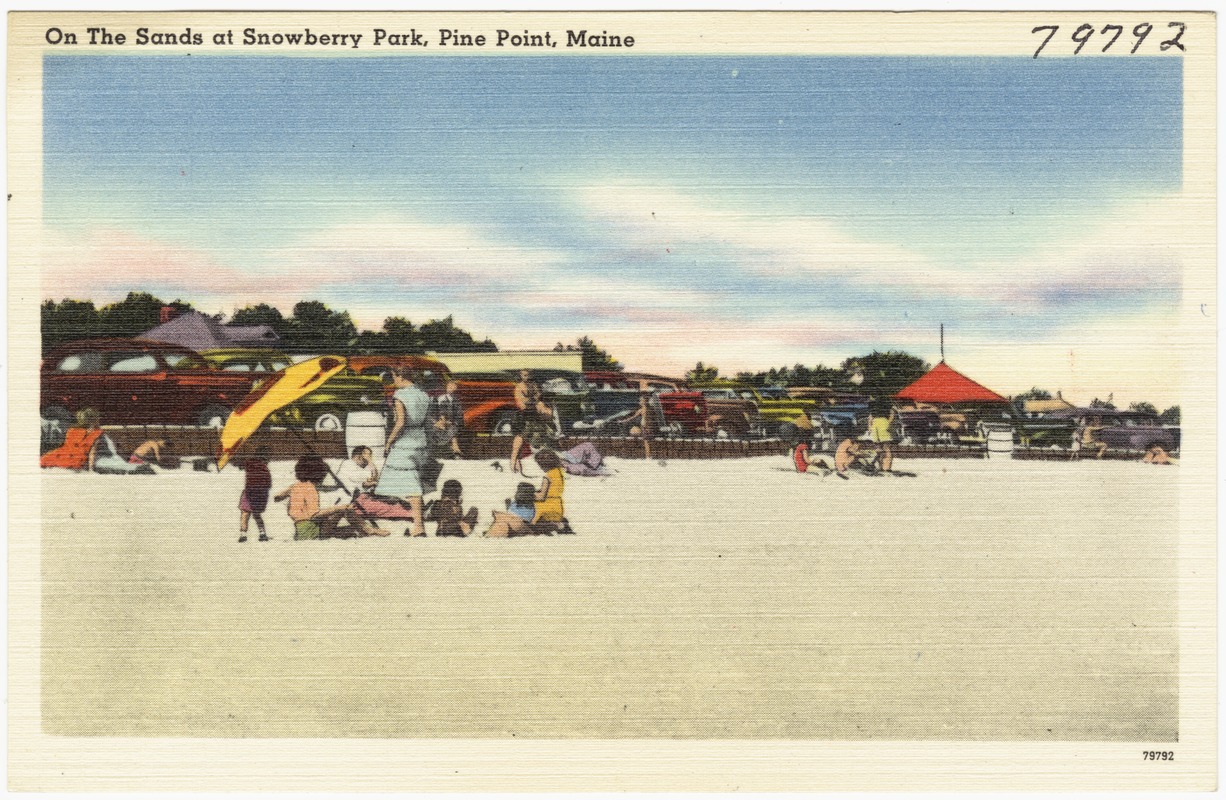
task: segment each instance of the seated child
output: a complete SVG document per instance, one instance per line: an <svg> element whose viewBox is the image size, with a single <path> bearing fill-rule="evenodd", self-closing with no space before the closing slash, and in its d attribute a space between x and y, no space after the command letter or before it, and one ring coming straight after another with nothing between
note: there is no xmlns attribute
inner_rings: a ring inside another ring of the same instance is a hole
<svg viewBox="0 0 1226 800"><path fill-rule="evenodd" d="M361 535L386 535L390 533L375 526L367 519L354 512L351 504L337 505L327 509L320 510L318 487L327 473L327 467L318 456L304 456L295 464L295 476L299 481L277 495L274 500L278 502L288 499L287 512L295 526L294 540L312 540L338 536L337 526L343 518Z"/></svg>
<svg viewBox="0 0 1226 800"><path fill-rule="evenodd" d="M536 492L531 483L521 482L517 487L514 497L506 500L506 512L494 510L493 515L494 519L490 528L483 534L487 537L496 538L504 538L511 536L527 535L533 532L531 525L536 515L535 501Z"/></svg>
<svg viewBox="0 0 1226 800"><path fill-rule="evenodd" d="M476 523L478 513L476 507L471 507L466 514L463 513L462 494L462 485L459 480L450 479L444 482L439 499L430 503L425 519L439 523L435 536L466 536L471 533Z"/></svg>

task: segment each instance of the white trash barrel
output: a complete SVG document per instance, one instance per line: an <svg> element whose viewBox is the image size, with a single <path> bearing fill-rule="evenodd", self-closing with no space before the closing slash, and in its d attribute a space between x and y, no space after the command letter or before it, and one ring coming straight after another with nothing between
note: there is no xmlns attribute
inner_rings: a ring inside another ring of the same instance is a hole
<svg viewBox="0 0 1226 800"><path fill-rule="evenodd" d="M382 412L370 411L359 411L347 413L345 428L346 458L353 448L362 445L370 447L372 451L373 461L377 469L381 469L384 456L383 452L387 433L385 416Z"/></svg>
<svg viewBox="0 0 1226 800"><path fill-rule="evenodd" d="M988 458L1011 458L1014 448L1013 433L1012 429L1004 428L996 428L987 431L987 448Z"/></svg>

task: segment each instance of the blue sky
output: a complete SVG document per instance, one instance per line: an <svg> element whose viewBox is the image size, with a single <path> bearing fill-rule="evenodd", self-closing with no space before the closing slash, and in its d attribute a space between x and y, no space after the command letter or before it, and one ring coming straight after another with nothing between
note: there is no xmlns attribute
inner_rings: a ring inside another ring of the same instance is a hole
<svg viewBox="0 0 1226 800"><path fill-rule="evenodd" d="M1180 264L1149 223L1177 213L1182 157L1182 76L1179 58L457 57L453 58L51 57L44 61L44 223L65 248L62 268L44 270L44 295L109 299L131 288L184 297L212 311L313 296L347 310L369 327L395 312L418 322L453 313L459 324L508 346L543 347L588 333L635 368L677 371L698 358L734 369L836 360L877 348L904 347L935 361L936 326L943 321L974 363L1005 346L1078 339L1082 331L1171 313L1180 299Z"/></svg>

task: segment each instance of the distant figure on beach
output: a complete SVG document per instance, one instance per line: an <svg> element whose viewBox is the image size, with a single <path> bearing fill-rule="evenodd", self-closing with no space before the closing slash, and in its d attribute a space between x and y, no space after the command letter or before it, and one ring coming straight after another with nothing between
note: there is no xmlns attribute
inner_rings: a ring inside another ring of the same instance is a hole
<svg viewBox="0 0 1226 800"><path fill-rule="evenodd" d="M453 457L461 457L462 453L459 441L463 426L463 410L457 397L458 385L456 381L449 379L446 383L444 393L433 400L432 407L433 428L435 440Z"/></svg>
<svg viewBox="0 0 1226 800"><path fill-rule="evenodd" d="M1178 463L1178 460L1173 458L1159 445L1155 444L1150 446L1146 451L1142 459L1142 463L1147 463L1159 465L1174 465Z"/></svg>
<svg viewBox="0 0 1226 800"><path fill-rule="evenodd" d="M312 540L337 537L338 533L337 527L342 520L346 520L359 535L376 535L385 536L389 534L354 512L350 504L340 504L327 509L320 509L318 486L327 474L327 465L318 456L304 456L294 465L297 482L274 497L277 502L288 500L287 513L295 525L294 540Z"/></svg>
<svg viewBox="0 0 1226 800"><path fill-rule="evenodd" d="M240 530L239 543L246 543L250 519L254 518L259 534L259 542L269 541L262 515L266 509L272 484L271 474L269 470L267 448L260 447L238 465L245 473L245 485L239 501L240 517Z"/></svg>
<svg viewBox="0 0 1226 800"><path fill-rule="evenodd" d="M893 458L892 445L894 440L890 428L896 417L896 411L891 407L888 417L879 414L873 417L870 423L869 429L871 440L880 445L881 453L880 464L881 470L887 472L891 470Z"/></svg>
<svg viewBox="0 0 1226 800"><path fill-rule="evenodd" d="M613 471L604 465L603 457L596 446L590 441L584 441L574 447L558 454L563 468L567 474L577 476L607 476L613 474Z"/></svg>
<svg viewBox="0 0 1226 800"><path fill-rule="evenodd" d="M651 451L651 441L658 435L659 426L650 406L649 400L652 396L650 392L639 392L639 408L631 418L630 436L642 438L644 446L644 457L648 459L652 458Z"/></svg>
<svg viewBox="0 0 1226 800"><path fill-rule="evenodd" d="M514 388L514 399L516 410L512 426L513 437L511 459L511 469L513 473L522 473L521 456L525 441L531 441L533 434L539 432L544 426L544 420L553 415L548 405L543 402L540 388L531 379L531 372L525 368L519 372L519 379Z"/></svg>
<svg viewBox="0 0 1226 800"><path fill-rule="evenodd" d="M468 536L476 525L478 514L476 507L471 507L466 514L463 509L462 494L463 488L460 480L448 479L442 486L440 499L430 503L426 515L427 520L438 522L436 536Z"/></svg>
<svg viewBox="0 0 1226 800"><path fill-rule="evenodd" d="M1103 427L1101 417L1093 417L1087 422L1078 427L1076 433L1080 440L1079 450L1089 451L1095 450L1097 459L1102 459L1108 447L1107 443L1096 438L1096 432Z"/></svg>
<svg viewBox="0 0 1226 800"><path fill-rule="evenodd" d="M115 442L101 430L99 411L88 407L77 413L77 425L65 431L65 440L59 447L40 456L40 467L55 467L96 472L104 474L154 474L152 467L146 463L135 464L120 456Z"/></svg>
<svg viewBox="0 0 1226 800"><path fill-rule="evenodd" d="M797 473L816 472L828 473L829 468L825 460L815 455L810 452L810 445L808 441L802 439L795 441L792 456L795 469Z"/></svg>
<svg viewBox="0 0 1226 800"><path fill-rule="evenodd" d="M425 425L430 403L429 397L415 385L416 374L411 369L400 367L393 371L392 378L396 390L393 396L393 423L386 440L384 465L375 490L376 494L392 497L404 498L413 516L412 529L404 531L406 536L426 537L422 501L423 489L422 470L431 461Z"/></svg>
<svg viewBox="0 0 1226 800"><path fill-rule="evenodd" d="M843 478L847 478L848 471L860 454L862 449L860 443L851 437L845 437L838 447L835 454L835 470L838 475Z"/></svg>
<svg viewBox="0 0 1226 800"><path fill-rule="evenodd" d="M128 459L129 463L134 465L155 464L161 465L168 444L167 440L163 439L145 441L136 447Z"/></svg>
<svg viewBox="0 0 1226 800"><path fill-rule="evenodd" d="M76 419L76 425L65 432L65 440L59 447L42 455L40 459L40 466L45 468L56 467L78 470L93 470L97 456L97 445L103 434L100 428L100 416L98 410L86 408L78 412Z"/></svg>

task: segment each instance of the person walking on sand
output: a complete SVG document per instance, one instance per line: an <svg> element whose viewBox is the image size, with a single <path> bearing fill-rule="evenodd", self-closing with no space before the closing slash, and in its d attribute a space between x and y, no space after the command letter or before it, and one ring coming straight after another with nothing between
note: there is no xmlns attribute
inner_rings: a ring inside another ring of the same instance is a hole
<svg viewBox="0 0 1226 800"><path fill-rule="evenodd" d="M542 402L540 389L531 379L531 371L524 369L519 372L520 381L515 384L513 396L516 408L512 426L513 437L511 459L511 473L522 473L521 454L525 440L529 438L536 427L537 417L548 413L548 407Z"/></svg>
<svg viewBox="0 0 1226 800"><path fill-rule="evenodd" d="M896 411L891 407L888 417L879 415L872 417L869 429L871 440L880 446L881 451L880 462L881 471L887 472L891 471L893 459L892 446L894 440L890 428L896 417Z"/></svg>
<svg viewBox="0 0 1226 800"><path fill-rule="evenodd" d="M269 540L261 514L266 510L272 483L271 475L268 465L267 448L261 447L239 465L245 473L245 485L239 501L240 517L240 530L239 543L246 543L250 519L254 518L259 534L259 541L264 542Z"/></svg>
<svg viewBox="0 0 1226 800"><path fill-rule="evenodd" d="M429 442L425 427L430 405L430 398L415 385L416 375L412 369L401 367L393 371L393 423L384 448L385 461L375 490L377 495L404 498L413 516L412 529L404 531L406 536L419 537L426 536L423 514L423 496L422 469L429 461Z"/></svg>

